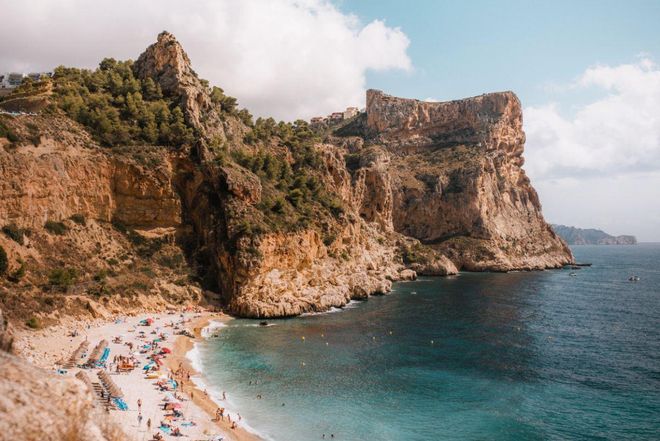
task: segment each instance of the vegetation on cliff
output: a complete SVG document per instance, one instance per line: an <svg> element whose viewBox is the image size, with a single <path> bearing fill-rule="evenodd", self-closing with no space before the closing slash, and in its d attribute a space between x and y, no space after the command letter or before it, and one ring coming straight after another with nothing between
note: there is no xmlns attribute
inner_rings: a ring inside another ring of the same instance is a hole
<svg viewBox="0 0 660 441"><path fill-rule="evenodd" d="M93 136L104 146L144 144L158 144L170 146L179 146L192 143L194 139L193 130L186 125L181 108L163 95L160 86L150 78L143 81L134 76L131 61L117 61L111 58L105 58L96 70L61 67L55 69L53 77L53 99L57 106L65 111L68 116L86 126Z"/></svg>

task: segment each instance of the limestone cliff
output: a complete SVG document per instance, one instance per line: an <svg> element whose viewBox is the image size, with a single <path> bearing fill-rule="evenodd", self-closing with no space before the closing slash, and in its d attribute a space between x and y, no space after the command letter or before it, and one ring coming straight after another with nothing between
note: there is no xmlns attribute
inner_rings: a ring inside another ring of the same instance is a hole
<svg viewBox="0 0 660 441"><path fill-rule="evenodd" d="M495 93L457 101L434 103L392 97L371 89L367 94L367 109L360 128L363 136L380 151L391 156L389 168L393 201L393 225L395 230L407 236L414 237L446 255L460 268L470 270L494 270L537 269L558 267L573 260L570 251L543 219L540 202L522 167L525 136L522 127L522 113L519 99L511 92Z"/></svg>
<svg viewBox="0 0 660 441"><path fill-rule="evenodd" d="M323 310L390 290L392 281L415 278L417 274L446 275L465 270L541 269L561 266L573 259L568 249L543 220L539 199L522 169L524 138L520 103L510 91L445 103L430 103L391 97L376 91L367 92L367 111L335 131L314 132L305 122L279 123L264 118L253 121L248 111L235 109L235 101L197 77L182 46L166 31L130 66L107 62L104 69L118 68L131 88L137 81L157 86L165 101L151 103L155 108L164 104L184 114L186 127L160 126L168 130L191 131L194 140L165 146L142 145L129 136L142 128L129 118L103 141L129 140L129 145L100 146L98 126L83 126L71 120L71 95L87 93L70 85L79 78L72 74L53 88L68 98L39 116L2 117L0 124L8 135L0 138L0 228L0 244L10 257L9 276L0 282L2 306L11 314L23 318L56 319L57 312L77 304L79 313L102 314L123 308L147 307L162 308L168 304L200 301L203 289L206 301L226 307L230 312L250 317L279 317Z"/></svg>

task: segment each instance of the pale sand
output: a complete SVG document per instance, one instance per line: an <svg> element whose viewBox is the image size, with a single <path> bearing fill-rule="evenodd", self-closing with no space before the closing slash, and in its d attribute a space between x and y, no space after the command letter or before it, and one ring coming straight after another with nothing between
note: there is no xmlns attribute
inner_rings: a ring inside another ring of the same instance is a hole
<svg viewBox="0 0 660 441"><path fill-rule="evenodd" d="M184 328L193 330L197 338L201 338L201 330L211 321L227 321L229 316L218 314L185 312L182 319L181 313L142 314L132 317L120 317L121 323L97 321L63 323L59 326L40 331L26 331L19 334L17 348L23 356L37 365L50 370L58 368L58 361L67 359L85 337L90 341L89 352L100 340L108 340L110 350L109 363L117 355L129 356L129 349L124 342L132 342L136 348L145 343L137 338L140 330L144 330L148 337L156 337L149 333L158 327L169 336L160 346L170 348L173 352L166 357L161 373L177 370L180 365L192 375L198 375L192 368L185 354L193 347L194 341L186 336L173 336L173 328L164 326L172 322L186 321ZM151 440L166 412L162 410L163 395L155 385L155 380L145 379L141 366L128 373L112 373L111 377L124 394L124 399L129 407L128 411L110 411L111 416L119 422L127 433L135 441ZM239 421L237 429L231 429L225 417L225 421L215 421L215 411L219 406L187 380L182 388L186 396L181 404L186 420L194 420L197 426L179 426L186 440L207 440L212 435L222 435L225 440L244 441L258 441L258 437L242 429ZM137 326L139 321L148 317L154 318L154 323L151 327ZM98 382L97 369L84 369L93 382ZM138 399L142 400L142 422L138 425ZM123 336L122 344L111 343L115 336ZM67 337L74 328L80 333L77 337ZM136 357L145 365L145 355L136 353ZM161 433L166 440L182 439ZM151 431L147 431L147 419L152 421ZM79 369L71 369L67 375L74 375ZM189 399L192 390L194 401ZM232 414L232 420L237 416Z"/></svg>

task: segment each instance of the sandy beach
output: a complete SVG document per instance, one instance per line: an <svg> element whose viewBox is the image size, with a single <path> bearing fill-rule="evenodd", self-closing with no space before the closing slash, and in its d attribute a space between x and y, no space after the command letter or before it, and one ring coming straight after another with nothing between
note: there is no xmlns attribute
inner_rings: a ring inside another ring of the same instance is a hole
<svg viewBox="0 0 660 441"><path fill-rule="evenodd" d="M133 316L116 317L111 321L66 321L57 326L37 331L23 331L18 336L17 349L22 356L34 364L48 370L62 369L71 356L85 339L89 342L87 356L100 341L107 340L109 352L104 367L87 368L71 367L62 375L73 376L81 370L95 383L100 383L98 371L106 371L111 379L121 391L128 410L109 410L111 417L121 424L130 439L137 441L152 440L155 433L160 433L166 439L176 439L180 438L167 433L178 427L183 437L195 440L216 440L255 441L260 439L242 428L237 414L230 414L231 420L237 423L233 429L225 411L224 419L216 420L216 410L222 406L222 402L216 403L193 383L193 379L197 375L186 355L193 347L195 339L201 338L201 331L211 321L226 321L231 319L226 315L201 311L195 312L145 313ZM137 366L129 372L116 372L115 357L132 357ZM143 367L152 362L148 357L155 352L161 352L165 349L161 367L145 375ZM172 410L162 410L167 396L182 416L174 419ZM144 347L162 334L165 338L147 351ZM156 384L159 380L166 383L170 391L164 391ZM161 421L171 425L171 430L159 428ZM194 336L174 335L184 329ZM169 377L177 381L176 389L170 384ZM148 326L140 325L148 319L154 320ZM86 362L83 356L77 364ZM142 404L138 410L138 399ZM149 419L152 426L147 427Z"/></svg>

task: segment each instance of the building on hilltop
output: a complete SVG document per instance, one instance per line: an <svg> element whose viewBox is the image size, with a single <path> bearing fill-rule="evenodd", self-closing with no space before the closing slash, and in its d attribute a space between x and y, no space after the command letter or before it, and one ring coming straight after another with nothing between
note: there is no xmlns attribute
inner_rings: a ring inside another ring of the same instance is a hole
<svg viewBox="0 0 660 441"><path fill-rule="evenodd" d="M8 75L7 82L9 87L17 87L22 83L24 76L24 74L20 73L9 73Z"/></svg>
<svg viewBox="0 0 660 441"><path fill-rule="evenodd" d="M340 122L357 116L360 112L357 107L347 107L345 111L341 112L334 112L326 117L322 117L318 116L310 119L310 124L315 125L324 123L331 124L336 124Z"/></svg>
<svg viewBox="0 0 660 441"><path fill-rule="evenodd" d="M37 82L41 81L45 77L52 77L54 73L50 72L34 72L27 74L15 72L11 72L4 74L0 75L0 88L5 89L12 89L17 87L21 85L26 78L30 78L32 81Z"/></svg>
<svg viewBox="0 0 660 441"><path fill-rule="evenodd" d="M359 112L357 107L347 107L345 111L343 113L343 119L349 119L355 117Z"/></svg>
<svg viewBox="0 0 660 441"><path fill-rule="evenodd" d="M344 113L342 112L333 112L328 118L330 123L334 123L342 121L344 118Z"/></svg>

